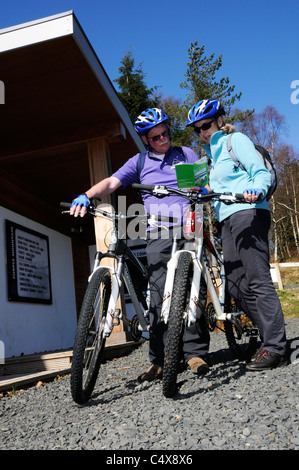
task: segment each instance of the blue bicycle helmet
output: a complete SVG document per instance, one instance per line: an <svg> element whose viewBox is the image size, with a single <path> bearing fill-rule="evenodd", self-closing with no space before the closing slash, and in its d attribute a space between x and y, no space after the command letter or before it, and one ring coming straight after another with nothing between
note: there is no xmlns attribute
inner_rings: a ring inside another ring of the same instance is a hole
<svg viewBox="0 0 299 470"><path fill-rule="evenodd" d="M136 130L138 134L143 134L147 133L150 129L159 124L163 122L168 120L168 118L166 114L161 109L157 108L149 108L141 113L137 118L135 122L135 130Z"/></svg>
<svg viewBox="0 0 299 470"><path fill-rule="evenodd" d="M194 124L195 122L211 117L215 119L219 116L224 115L225 111L219 100L209 99L207 100L202 100L197 103L189 110L186 127Z"/></svg>

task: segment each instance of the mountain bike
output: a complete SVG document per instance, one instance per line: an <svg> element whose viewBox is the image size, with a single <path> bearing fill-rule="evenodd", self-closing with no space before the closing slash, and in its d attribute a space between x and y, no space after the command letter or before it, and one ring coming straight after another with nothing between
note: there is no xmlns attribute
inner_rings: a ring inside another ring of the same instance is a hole
<svg viewBox="0 0 299 470"><path fill-rule="evenodd" d="M120 212L109 212L91 204L87 208L88 214L97 217L105 217L112 221L111 235L107 253L96 252L93 269L88 280L88 284L80 312L74 343L71 370L71 394L74 401L79 404L87 402L92 394L102 361L106 339L111 333L114 326L119 325L121 319L129 329L133 341L139 341L143 332L148 332L149 328L147 317L147 312L149 307L148 288L148 274L147 267L128 245L124 233L127 223L137 218L139 223L144 224L161 222L172 220L167 217L161 216L157 218L144 214L125 215ZM135 313L131 320L123 315L117 304L122 286L126 287L129 296ZM109 258L114 260L113 266L102 265L101 261ZM133 265L138 274L138 279L132 279L130 269ZM70 203L60 203L61 208L70 209Z"/></svg>
<svg viewBox="0 0 299 470"><path fill-rule="evenodd" d="M185 232L186 243L183 249L178 249L178 239L174 237L171 257L168 263L161 315L163 320L167 325L167 336L166 340L162 382L162 390L165 397L173 397L177 390L177 376L179 371L183 331L185 326L194 323L199 315L203 313L207 320L210 332L217 328L223 329L230 349L237 359L248 360L256 350L259 333L257 328L231 298L228 293L224 269L223 256L210 240L203 229L203 203L212 200L218 200L228 204L235 202L245 203L243 194L223 193L217 193L201 194L196 191L187 191L160 186L133 184L132 187L142 192L149 193L159 198L175 194L187 199L190 205L188 211ZM211 301L206 305L202 305L199 300L200 284L204 279Z"/></svg>

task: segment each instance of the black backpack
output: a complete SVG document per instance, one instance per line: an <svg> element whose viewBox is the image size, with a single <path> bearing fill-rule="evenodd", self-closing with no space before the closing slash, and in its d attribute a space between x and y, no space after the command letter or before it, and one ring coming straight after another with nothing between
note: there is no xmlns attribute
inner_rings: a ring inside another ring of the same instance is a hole
<svg viewBox="0 0 299 470"><path fill-rule="evenodd" d="M140 175L144 165L145 159L147 152L142 152L144 153L140 153L140 154L137 161L137 171L138 183L140 183ZM177 146L178 147L172 147L177 150L183 155L184 155L183 149L182 148Z"/></svg>
<svg viewBox="0 0 299 470"><path fill-rule="evenodd" d="M272 160L270 155L266 149L259 145L254 144L257 154L262 161L266 169L270 172L271 176L271 185L269 189L267 194L266 199L269 200L275 191L277 187L277 175L274 163ZM245 172L246 170L240 161L236 157L233 150L232 146L231 141L232 134L230 134L227 143L228 151L231 157L235 163L235 169L241 167Z"/></svg>

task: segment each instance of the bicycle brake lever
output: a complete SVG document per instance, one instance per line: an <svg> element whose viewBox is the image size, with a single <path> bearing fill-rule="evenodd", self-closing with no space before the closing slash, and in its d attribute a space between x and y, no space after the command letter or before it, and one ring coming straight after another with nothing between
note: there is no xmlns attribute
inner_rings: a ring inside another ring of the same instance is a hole
<svg viewBox="0 0 299 470"><path fill-rule="evenodd" d="M168 189L164 186L156 185L158 186L155 186L152 192L153 195L157 197L163 197L167 195L169 195L169 193Z"/></svg>
<svg viewBox="0 0 299 470"><path fill-rule="evenodd" d="M150 217L148 220L148 225L153 226L151 227L156 227L167 230L168 232L169 230L169 228L165 226L161 225L159 225L157 220L154 217Z"/></svg>
<svg viewBox="0 0 299 470"><path fill-rule="evenodd" d="M227 194L223 193L219 198L219 201L223 202L224 204L229 205L235 203L246 203L243 194L234 193L232 194Z"/></svg>

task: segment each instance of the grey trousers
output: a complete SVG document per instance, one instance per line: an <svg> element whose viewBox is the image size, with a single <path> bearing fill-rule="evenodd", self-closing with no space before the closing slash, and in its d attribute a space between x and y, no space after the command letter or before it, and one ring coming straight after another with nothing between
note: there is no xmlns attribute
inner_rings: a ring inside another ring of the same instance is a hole
<svg viewBox="0 0 299 470"><path fill-rule="evenodd" d="M286 335L283 315L279 299L272 281L270 271L268 234L271 223L271 216L269 211L260 209L247 209L233 214L222 222L222 243L228 287L231 296L238 301L241 307L260 329L263 348L282 355L286 352Z"/></svg>
<svg viewBox="0 0 299 470"><path fill-rule="evenodd" d="M149 358L152 363L163 366L164 358L164 352L167 330L167 326L161 319L161 309L167 269L167 263L170 259L172 243L172 234L170 229L169 234L169 238L165 239L160 238L156 239L148 239L146 251L147 256L150 280L151 299L149 315L150 325ZM204 317L202 314L196 323L185 329L183 337L183 355L185 362L194 357L201 357L208 353L210 340L209 333ZM206 287L204 284L200 294L200 301L206 302ZM180 240L180 244L183 244L184 240Z"/></svg>

